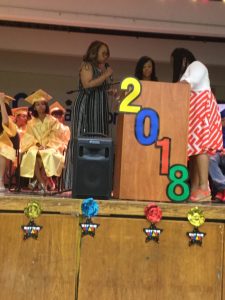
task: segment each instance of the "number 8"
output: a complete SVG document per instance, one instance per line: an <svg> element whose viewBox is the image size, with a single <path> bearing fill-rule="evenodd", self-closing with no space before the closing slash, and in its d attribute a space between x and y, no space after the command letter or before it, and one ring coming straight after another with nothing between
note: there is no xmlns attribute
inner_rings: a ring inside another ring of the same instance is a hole
<svg viewBox="0 0 225 300"><path fill-rule="evenodd" d="M168 176L170 180L170 182L167 187L167 194L169 199L175 201L175 202L179 202L184 201L188 199L190 194L190 190L189 186L186 182L189 176L187 168L183 165L174 165L170 167ZM182 190L182 193L178 194L177 194L175 190L177 186L180 186ZM177 177L177 173L179 173L182 175L178 176Z"/></svg>

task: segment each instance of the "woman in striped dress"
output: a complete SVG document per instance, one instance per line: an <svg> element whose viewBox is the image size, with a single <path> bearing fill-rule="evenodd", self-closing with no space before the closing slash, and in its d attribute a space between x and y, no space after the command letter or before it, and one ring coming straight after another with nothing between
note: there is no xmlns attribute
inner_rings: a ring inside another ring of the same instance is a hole
<svg viewBox="0 0 225 300"><path fill-rule="evenodd" d="M73 155L74 140L79 136L87 134L91 135L100 134L107 136L109 132L108 125L108 101L106 89L107 89L107 81L113 73L111 67L104 67L110 55L109 47L106 43L99 41L95 41L90 44L82 62L79 75L79 92L73 107L72 115L71 134L71 138L67 152L65 172L64 176L65 188L70 190L72 187L72 173L74 160Z"/></svg>
<svg viewBox="0 0 225 300"><path fill-rule="evenodd" d="M216 100L211 90L208 71L204 64L198 61L194 61L188 65L184 73L180 79L180 82L189 83L191 87L191 92L189 114L188 146L189 169L191 186L191 192L190 201L195 202L200 202L209 201L211 198L211 194L208 185L208 169L209 159L208 155L213 154L217 151L223 149L222 136L222 131L221 118Z"/></svg>

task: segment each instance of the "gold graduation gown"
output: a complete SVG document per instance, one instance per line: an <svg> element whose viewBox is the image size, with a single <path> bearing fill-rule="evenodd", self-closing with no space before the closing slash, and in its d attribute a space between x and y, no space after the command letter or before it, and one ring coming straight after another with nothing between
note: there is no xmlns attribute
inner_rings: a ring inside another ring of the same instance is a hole
<svg viewBox="0 0 225 300"><path fill-rule="evenodd" d="M27 124L27 129L21 141L21 152L25 154L23 154L20 168L20 172L21 176L30 178L34 177L34 173L36 158L37 154L39 154L42 160L45 171L48 177L55 176L60 176L64 165L64 158L60 150L62 146L62 143L58 137L57 130L58 132L60 123L55 118L50 115L46 115L45 119L42 121L38 118L32 118ZM38 150L37 143L47 148L43 150Z"/></svg>
<svg viewBox="0 0 225 300"><path fill-rule="evenodd" d="M58 132L60 140L62 141L63 145L63 150L66 150L68 145L68 143L70 139L70 128L68 126L61 123L60 124L60 128Z"/></svg>
<svg viewBox="0 0 225 300"><path fill-rule="evenodd" d="M16 124L18 134L19 134L20 139L21 141L26 131L26 127L28 127L26 125L22 127L18 127Z"/></svg>
<svg viewBox="0 0 225 300"><path fill-rule="evenodd" d="M3 131L1 135L0 136L0 155L8 159L13 161L16 157L16 152L10 139L10 137L14 137L16 135L17 131L16 126L10 118L9 119L9 125L7 126L3 124L2 125L3 127Z"/></svg>

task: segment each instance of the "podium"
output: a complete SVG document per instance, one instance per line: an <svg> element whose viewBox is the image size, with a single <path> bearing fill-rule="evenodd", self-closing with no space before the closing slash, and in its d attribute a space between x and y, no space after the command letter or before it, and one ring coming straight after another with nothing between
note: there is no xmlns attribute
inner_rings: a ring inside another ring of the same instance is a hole
<svg viewBox="0 0 225 300"><path fill-rule="evenodd" d="M167 188L171 181L168 175L170 167L177 165L187 166L187 143L190 88L188 84L178 83L168 83L141 81L142 88L139 97L130 105L141 105L143 109L148 109L153 110L158 116L158 133L157 142L151 145L142 145L137 139L135 129L137 118L137 114L129 113L120 113L118 118L117 129L116 151L115 158L114 185L113 192L115 198L133 200L156 201L170 201L167 191ZM143 123L143 137L148 136L151 132L152 128L154 124L151 124L151 118L146 118Z"/></svg>

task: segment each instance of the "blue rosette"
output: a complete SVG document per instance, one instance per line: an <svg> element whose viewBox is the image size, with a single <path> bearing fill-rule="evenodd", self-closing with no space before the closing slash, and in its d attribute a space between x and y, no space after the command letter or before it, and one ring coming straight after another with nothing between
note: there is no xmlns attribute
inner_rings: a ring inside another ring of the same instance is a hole
<svg viewBox="0 0 225 300"><path fill-rule="evenodd" d="M99 210L99 206L97 202L92 198L86 198L88 199L84 199L81 206L83 216L87 217L88 218L92 218L92 217L97 215Z"/></svg>

